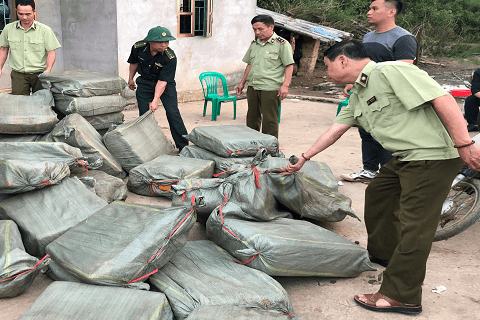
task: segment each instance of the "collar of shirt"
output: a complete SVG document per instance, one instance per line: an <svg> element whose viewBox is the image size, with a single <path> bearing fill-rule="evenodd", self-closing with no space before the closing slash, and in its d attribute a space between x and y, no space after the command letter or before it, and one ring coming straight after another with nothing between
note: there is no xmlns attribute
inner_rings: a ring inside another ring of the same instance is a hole
<svg viewBox="0 0 480 320"><path fill-rule="evenodd" d="M264 43L259 39L256 39L256 42L261 45L267 45L265 44L269 43L273 44L275 41L275 39L279 36L274 32L270 38Z"/></svg>
<svg viewBox="0 0 480 320"><path fill-rule="evenodd" d="M16 23L16 28L18 29L20 28L26 31L27 31L33 28L35 31L36 29L36 21L34 20L31 26L26 30L22 27L24 26L21 26L21 21L18 20Z"/></svg>

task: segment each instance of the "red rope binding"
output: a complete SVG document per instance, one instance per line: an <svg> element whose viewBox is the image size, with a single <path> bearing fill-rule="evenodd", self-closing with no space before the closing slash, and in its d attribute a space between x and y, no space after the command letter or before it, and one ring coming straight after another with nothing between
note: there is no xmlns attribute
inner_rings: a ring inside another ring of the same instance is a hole
<svg viewBox="0 0 480 320"><path fill-rule="evenodd" d="M45 256L40 260L39 260L33 268L16 275L2 280L1 279L0 283L3 282L13 279L30 272L36 270L36 269L40 263L41 264L46 258L51 257L48 254Z"/></svg>

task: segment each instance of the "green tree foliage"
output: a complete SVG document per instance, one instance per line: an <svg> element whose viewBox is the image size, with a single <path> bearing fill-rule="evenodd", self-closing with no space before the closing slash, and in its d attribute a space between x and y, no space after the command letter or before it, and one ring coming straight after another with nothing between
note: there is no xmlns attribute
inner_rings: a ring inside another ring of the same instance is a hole
<svg viewBox="0 0 480 320"><path fill-rule="evenodd" d="M397 17L397 24L415 34L420 28L422 32L422 52L436 56L450 56L463 57L470 56L474 52L480 52L479 44L480 40L480 0L406 0L406 11ZM375 28L366 22L366 15L372 0L258 0L258 6L273 11L297 18L343 30L354 34L355 39L361 39L366 32Z"/></svg>

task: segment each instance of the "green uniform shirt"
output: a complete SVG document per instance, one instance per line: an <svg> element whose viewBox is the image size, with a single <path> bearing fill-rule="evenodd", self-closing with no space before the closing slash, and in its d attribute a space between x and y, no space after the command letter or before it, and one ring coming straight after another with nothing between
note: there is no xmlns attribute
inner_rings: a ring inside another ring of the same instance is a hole
<svg viewBox="0 0 480 320"><path fill-rule="evenodd" d="M260 39L253 41L246 53L242 61L252 66L247 77L248 85L252 87L256 90L275 91L279 89L283 83L285 72L285 67L294 63L292 49L291 45L284 39L274 33L264 44Z"/></svg>
<svg viewBox="0 0 480 320"><path fill-rule="evenodd" d="M46 68L47 52L61 47L51 28L35 20L31 26L27 31L22 27L19 20L11 23L7 24L0 35L0 46L10 48L9 60L9 64L12 70L23 73L28 73L43 72Z"/></svg>
<svg viewBox="0 0 480 320"><path fill-rule="evenodd" d="M344 107L335 119L335 123L361 126L368 132L386 149L391 151L403 161L434 160L452 159L459 156L457 151L453 147L453 142L448 132L429 101L447 94L426 72L422 71L412 64L395 61L378 63L371 62L366 65L357 79L354 85L348 106Z"/></svg>

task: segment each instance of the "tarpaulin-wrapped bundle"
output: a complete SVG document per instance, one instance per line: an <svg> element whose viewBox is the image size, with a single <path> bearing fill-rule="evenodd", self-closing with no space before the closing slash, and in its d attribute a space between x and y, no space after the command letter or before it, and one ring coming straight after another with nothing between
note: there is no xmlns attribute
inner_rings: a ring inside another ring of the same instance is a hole
<svg viewBox="0 0 480 320"><path fill-rule="evenodd" d="M109 129L112 125L116 126L120 125L124 123L124 114L121 112L117 112L115 113L111 113L93 116L85 116L85 118L96 130Z"/></svg>
<svg viewBox="0 0 480 320"><path fill-rule="evenodd" d="M276 137L266 134L261 133L244 125L220 125L218 126L208 126L196 127L185 137L195 145L212 152L222 157L242 157L255 156L257 152L262 149L266 149L275 155L279 150L279 143Z"/></svg>
<svg viewBox="0 0 480 320"><path fill-rule="evenodd" d="M124 110L126 106L130 104L130 102L122 96L117 94L104 96L82 97L77 97L59 94L54 94L55 108L61 113L66 115L74 113L77 113L85 117L120 112Z"/></svg>
<svg viewBox="0 0 480 320"><path fill-rule="evenodd" d="M21 232L23 241L27 252L32 255L42 258L45 254L45 248L48 244L73 227L107 205L105 201L90 191L75 177L63 179L61 184L55 185L25 193L19 194L0 203L0 219L10 219L15 221Z"/></svg>
<svg viewBox="0 0 480 320"><path fill-rule="evenodd" d="M198 222L205 224L210 214L215 208L226 200L226 196L230 194L231 186L222 183L226 180L219 178L214 178L210 179L188 179L180 180L176 185L172 185L171 189L174 193L171 204L172 207L183 206L190 205L192 197L203 197L204 205L196 209Z"/></svg>
<svg viewBox="0 0 480 320"><path fill-rule="evenodd" d="M202 148L195 145L189 145L185 146L179 154L179 156L190 158L197 158L206 160L210 160L215 162L215 174L226 171L231 170L234 166L238 168L245 168L250 167L254 157L227 157L222 157L212 152ZM277 157L283 158L284 154L280 151L275 151L274 154L278 154Z"/></svg>
<svg viewBox="0 0 480 320"><path fill-rule="evenodd" d="M120 163L107 149L103 143L100 135L80 114L72 114L67 116L58 123L49 135L53 141L66 143L81 150L82 154L87 160L89 164L95 163L98 165L94 168L109 174L123 179L126 175Z"/></svg>
<svg viewBox="0 0 480 320"><path fill-rule="evenodd" d="M101 198L107 202L110 203L114 201L122 201L126 199L128 194L127 189L126 183L121 179L108 174L102 171L96 170L89 170L86 177L82 174L74 174L86 185L91 186L96 194Z"/></svg>
<svg viewBox="0 0 480 320"><path fill-rule="evenodd" d="M277 281L260 271L239 264L225 251L210 241L204 240L200 241L190 241L160 270L149 278L150 283L156 287L167 296L176 319L186 319L196 307L208 305L231 305L283 312L287 314L292 314L293 310L286 292Z"/></svg>
<svg viewBox="0 0 480 320"><path fill-rule="evenodd" d="M59 269L85 283L100 285L120 286L141 289L148 289L149 287L145 280L165 265L185 244L190 230L196 221L195 204L188 207L164 207L146 206L121 202L113 202L70 230L48 245L46 250Z"/></svg>
<svg viewBox="0 0 480 320"><path fill-rule="evenodd" d="M164 196L169 198L173 198L174 192L171 187L183 179L200 178L212 178L214 169L214 161L165 155L162 155L154 159L138 166L130 170L127 186L129 190L137 194L149 196Z"/></svg>
<svg viewBox="0 0 480 320"><path fill-rule="evenodd" d="M0 149L1 151L0 156L2 160L21 160L46 161L60 163L67 163L71 172L88 165L83 159L81 150L62 142L0 142Z"/></svg>
<svg viewBox="0 0 480 320"><path fill-rule="evenodd" d="M54 102L52 94L49 90L39 90L30 96L18 95L13 95L5 93L0 93L0 133L7 134L42 134L50 132L58 121L57 115L53 110Z"/></svg>
<svg viewBox="0 0 480 320"><path fill-rule="evenodd" d="M289 212L280 209L269 185L269 181L266 175L261 172L257 167L251 167L225 178L224 184L231 184L230 193L227 194L227 201L237 204L252 220L267 221L283 217L292 217Z"/></svg>
<svg viewBox="0 0 480 320"><path fill-rule="evenodd" d="M51 185L60 183L62 179L70 175L68 163L44 161L22 160L2 160L0 154L0 193L5 193L12 194L30 191Z"/></svg>
<svg viewBox="0 0 480 320"><path fill-rule="evenodd" d="M103 137L104 144L111 153L121 164L124 169L128 171L139 165L152 160L161 155L169 154L174 148L173 144L167 138L162 131L161 127L157 124L151 111L149 111L141 116L127 123L120 125L113 129L108 131Z"/></svg>
<svg viewBox="0 0 480 320"><path fill-rule="evenodd" d="M44 137L44 135L29 134L0 134L0 142L32 142L41 141L42 137Z"/></svg>
<svg viewBox="0 0 480 320"><path fill-rule="evenodd" d="M99 286L70 282L56 281L49 285L22 316L20 319L25 320L40 320L51 319L74 320L99 319L152 320L173 320L173 313L164 294L157 292L134 290L113 287Z"/></svg>
<svg viewBox="0 0 480 320"><path fill-rule="evenodd" d="M312 276L335 277L356 277L362 272L375 270L370 263L367 250L352 242L330 231L306 221L280 218L264 223L258 223L249 219L249 215L243 212L240 207L233 203L229 202L215 209L208 219L206 233L207 237L225 249L241 263L253 268L264 272L272 276Z"/></svg>
<svg viewBox="0 0 480 320"><path fill-rule="evenodd" d="M320 183L328 187L338 191L338 184L329 166L323 162L311 161L307 161L300 170L306 177L308 177L316 183ZM282 171L287 165L290 159L284 158L280 158L267 156L257 165L264 171Z"/></svg>
<svg viewBox="0 0 480 320"><path fill-rule="evenodd" d="M52 93L57 93L65 95L80 97L105 96L107 95L121 93L127 84L121 77L85 70L69 70L71 71L44 73L41 74L37 77L41 80L44 87L51 88Z"/></svg>
<svg viewBox="0 0 480 320"><path fill-rule="evenodd" d="M304 217L319 221L336 222L343 220L347 215L359 219L355 214L351 208L351 199L318 181L310 176L308 172L298 171L292 174L286 174L282 169L265 173L269 181L270 189L277 201L292 211Z"/></svg>
<svg viewBox="0 0 480 320"><path fill-rule="evenodd" d="M282 312L273 311L271 310L267 311L263 309L254 308L231 305L201 305L194 310L186 319L189 320L209 320L213 319L218 320L286 320L306 320L306 319L293 315L289 315Z"/></svg>
<svg viewBox="0 0 480 320"><path fill-rule="evenodd" d="M0 220L0 298L8 298L17 296L27 291L30 286L39 272L45 265L48 261L47 257L39 261L38 259L26 253L18 228L14 221L10 220Z"/></svg>

